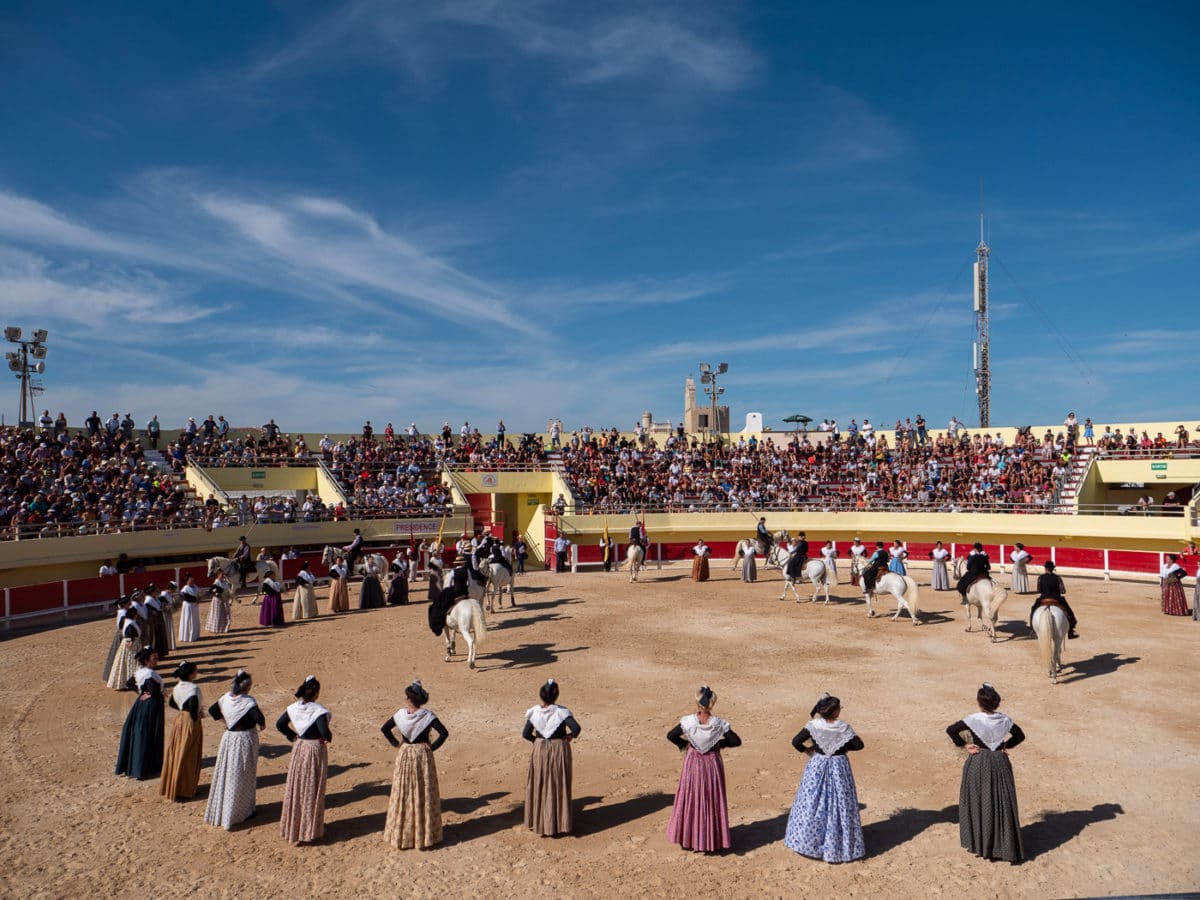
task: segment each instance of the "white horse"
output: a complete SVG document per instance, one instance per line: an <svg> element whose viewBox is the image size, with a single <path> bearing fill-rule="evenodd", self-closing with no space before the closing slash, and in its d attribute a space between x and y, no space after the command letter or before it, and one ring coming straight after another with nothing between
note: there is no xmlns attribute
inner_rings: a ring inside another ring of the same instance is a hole
<svg viewBox="0 0 1200 900"><path fill-rule="evenodd" d="M785 529L774 533L772 546L770 552L763 541L757 537L750 539L755 547L757 553L764 561L764 569L769 569L773 567L782 568L785 564L790 555L786 550L786 546L790 541L790 535ZM778 556L779 551L782 551L782 557Z"/></svg>
<svg viewBox="0 0 1200 900"><path fill-rule="evenodd" d="M491 560L483 564L482 572L488 577L485 587L488 613L493 611L493 597L502 610L503 595L506 588L510 599L510 606L515 608L515 599L514 592L515 580L512 571L499 563ZM511 547L505 546L502 551L505 559L511 568L513 552Z"/></svg>
<svg viewBox="0 0 1200 900"><path fill-rule="evenodd" d="M809 602L816 602L818 594L824 589L826 606L830 600L830 590L831 572L823 560L811 559L806 562L803 573L799 580L802 584L805 577L813 584L814 590ZM784 589L779 600L786 600L786 593L790 589L797 602L801 602L796 589L796 581L787 573L786 560L780 566L784 574Z"/></svg>
<svg viewBox="0 0 1200 900"><path fill-rule="evenodd" d="M451 662L456 653L456 634L462 634L467 643L468 667L475 670L476 648L481 645L486 629L486 620L482 605L473 597L467 597L459 600L447 615L444 633L447 649L446 662Z"/></svg>
<svg viewBox="0 0 1200 900"><path fill-rule="evenodd" d="M482 604L486 596L486 583L477 581L473 576L469 576L467 582L468 597ZM453 582L453 571L447 571L442 577L442 585L443 589L451 587Z"/></svg>
<svg viewBox="0 0 1200 900"><path fill-rule="evenodd" d="M384 555L375 553L363 553L358 559L355 572L349 574L366 575L374 566L374 574L381 575L389 570L389 566ZM344 550L339 547L326 545L323 550L321 563L329 567L339 555L345 556Z"/></svg>
<svg viewBox="0 0 1200 900"><path fill-rule="evenodd" d="M1058 674L1062 667L1061 658L1063 644L1068 631L1068 618L1060 606L1049 604L1042 604L1034 613L1032 619L1040 650L1042 664L1053 684L1058 684Z"/></svg>
<svg viewBox="0 0 1200 900"><path fill-rule="evenodd" d="M630 583L638 581L638 577L644 563L645 555L642 547L632 543L627 549L626 560L628 562L630 570Z"/></svg>
<svg viewBox="0 0 1200 900"><path fill-rule="evenodd" d="M919 624L919 592L917 584L912 577L891 572L885 572L877 578L874 591L867 591L864 584L864 593L869 617L876 616L871 602L877 594L884 593L890 594L897 600L897 608L892 621L898 620L901 610L907 610L914 626Z"/></svg>
<svg viewBox="0 0 1200 900"><path fill-rule="evenodd" d="M273 560L259 560L254 562L254 569L246 575L247 582L253 581L257 582L256 586L255 601L262 592L261 584L264 577L269 575L278 582L283 582L278 564ZM207 577L211 580L220 570L234 584L241 578L237 562L230 558L222 556L216 556L208 559Z"/></svg>
<svg viewBox="0 0 1200 900"><path fill-rule="evenodd" d="M972 610L974 610L983 628L989 635L992 642L996 640L995 631L999 609L1008 596L1008 591L989 579L978 579L967 589L967 602L965 606L966 624L966 632L973 631Z"/></svg>

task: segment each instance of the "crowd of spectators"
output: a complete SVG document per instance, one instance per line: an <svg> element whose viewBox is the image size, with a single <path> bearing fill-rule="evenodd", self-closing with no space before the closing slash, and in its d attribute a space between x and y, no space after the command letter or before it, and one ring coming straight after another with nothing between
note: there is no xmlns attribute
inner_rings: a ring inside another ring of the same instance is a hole
<svg viewBox="0 0 1200 900"><path fill-rule="evenodd" d="M203 509L180 479L147 461L141 443L121 427L72 432L68 428L64 426L34 429L0 428L0 521L5 539L122 532L135 529L165 527L193 527L203 523Z"/></svg>
<svg viewBox="0 0 1200 900"><path fill-rule="evenodd" d="M1067 436L1048 434L1039 440L1024 430L1009 447L998 434L944 434L913 440L905 430L896 444L885 434L859 429L853 437L824 433L793 436L787 443L751 438L726 447L702 444L672 435L661 449L653 439L640 442L612 438L569 445L564 454L564 468L578 505L576 511L601 513L651 509L674 511L729 511L777 509L895 509L941 511L1045 510L1054 505L1076 449Z"/></svg>

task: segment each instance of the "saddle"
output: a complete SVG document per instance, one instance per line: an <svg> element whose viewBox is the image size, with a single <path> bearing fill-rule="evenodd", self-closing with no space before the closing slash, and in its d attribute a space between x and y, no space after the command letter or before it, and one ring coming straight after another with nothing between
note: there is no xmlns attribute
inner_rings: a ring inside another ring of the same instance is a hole
<svg viewBox="0 0 1200 900"><path fill-rule="evenodd" d="M470 578L478 584L482 585L486 585L487 579L485 575L477 569L472 568L468 570Z"/></svg>
<svg viewBox="0 0 1200 900"><path fill-rule="evenodd" d="M1061 602L1058 598L1052 597L1043 597L1038 599L1038 604L1044 606L1056 606L1061 607Z"/></svg>

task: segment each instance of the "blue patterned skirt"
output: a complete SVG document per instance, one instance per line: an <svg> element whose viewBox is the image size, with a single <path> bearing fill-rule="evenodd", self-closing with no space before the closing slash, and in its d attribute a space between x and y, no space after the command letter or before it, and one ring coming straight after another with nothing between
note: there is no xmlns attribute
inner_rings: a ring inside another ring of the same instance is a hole
<svg viewBox="0 0 1200 900"><path fill-rule="evenodd" d="M903 576L907 574L905 564L902 558L898 557L892 557L889 562L888 566L888 570L892 572Z"/></svg>
<svg viewBox="0 0 1200 900"><path fill-rule="evenodd" d="M806 768L787 822L784 842L787 847L800 854L832 863L846 862L865 857L865 850L856 789L850 764L846 755L824 756L818 753L813 755Z"/></svg>

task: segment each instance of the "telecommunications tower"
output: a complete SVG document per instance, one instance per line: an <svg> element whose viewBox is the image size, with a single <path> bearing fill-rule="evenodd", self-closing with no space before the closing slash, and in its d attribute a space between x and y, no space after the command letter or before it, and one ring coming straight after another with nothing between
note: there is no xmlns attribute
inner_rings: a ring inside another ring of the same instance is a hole
<svg viewBox="0 0 1200 900"><path fill-rule="evenodd" d="M988 295L988 262L990 251L985 239L983 210L981 206L980 217L980 243L977 248L977 257L974 266L974 308L976 317L977 335L973 350L973 362L979 408L980 429L990 427L990 353Z"/></svg>

